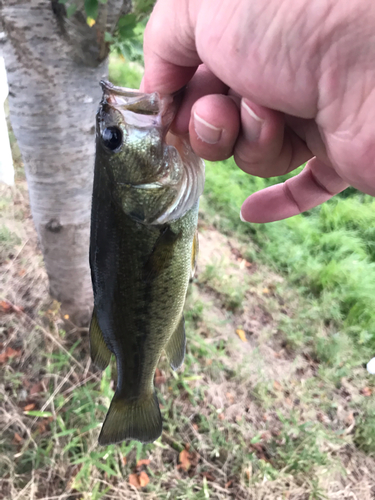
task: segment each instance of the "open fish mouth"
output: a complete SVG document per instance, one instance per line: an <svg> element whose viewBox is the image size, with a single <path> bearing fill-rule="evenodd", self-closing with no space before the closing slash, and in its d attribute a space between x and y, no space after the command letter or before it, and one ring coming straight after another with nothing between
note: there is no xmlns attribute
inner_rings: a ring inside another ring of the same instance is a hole
<svg viewBox="0 0 375 500"><path fill-rule="evenodd" d="M157 92L149 94L140 92L139 90L126 89L114 85L108 81L103 80L99 82L103 91L103 95L100 104L100 110L108 106L113 108L121 112L132 112L138 115L149 115L157 117L162 125L169 126L173 119L178 107L179 94L161 97Z"/></svg>

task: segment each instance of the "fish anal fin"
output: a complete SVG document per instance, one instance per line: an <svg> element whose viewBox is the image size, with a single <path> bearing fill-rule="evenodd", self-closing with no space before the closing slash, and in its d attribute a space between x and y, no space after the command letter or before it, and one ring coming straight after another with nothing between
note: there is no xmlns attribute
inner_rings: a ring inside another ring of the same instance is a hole
<svg viewBox="0 0 375 500"><path fill-rule="evenodd" d="M99 445L106 445L118 443L127 439L133 439L144 443L153 442L162 434L162 419L156 394L152 393L141 399L130 402L121 398L116 392L113 398L101 430L99 437Z"/></svg>
<svg viewBox="0 0 375 500"><path fill-rule="evenodd" d="M100 370L103 370L109 365L111 357L111 352L108 348L104 340L103 334L101 330L98 322L95 307L94 309L91 321L89 330L90 344L90 353L92 361Z"/></svg>
<svg viewBox="0 0 375 500"><path fill-rule="evenodd" d="M183 363L185 354L186 343L185 328L185 323L183 315L176 329L169 340L165 348L165 351L170 363L171 367L175 370L181 367Z"/></svg>
<svg viewBox="0 0 375 500"><path fill-rule="evenodd" d="M191 262L192 271L191 274L191 278L193 278L195 274L197 265L197 261L199 250L199 245L198 230L196 230L194 235L192 247Z"/></svg>
<svg viewBox="0 0 375 500"><path fill-rule="evenodd" d="M148 260L145 265L143 275L143 280L146 282L150 282L159 276L165 268L167 263L170 262L173 256L175 242L179 239L180 233L175 233L169 226L165 226L161 231Z"/></svg>

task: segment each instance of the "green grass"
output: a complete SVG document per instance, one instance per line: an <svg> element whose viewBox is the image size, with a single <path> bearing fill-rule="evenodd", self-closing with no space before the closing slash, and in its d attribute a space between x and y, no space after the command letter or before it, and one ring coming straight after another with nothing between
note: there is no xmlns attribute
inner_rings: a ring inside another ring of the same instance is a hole
<svg viewBox="0 0 375 500"><path fill-rule="evenodd" d="M280 182L284 178L277 178L270 181L248 176L238 169L232 160L212 164L207 161L207 168L205 192L205 209L213 214L219 213L221 217L215 222L218 228L229 233L235 232L250 240L249 257L264 262L278 271L286 274L290 283L297 285L301 292L312 300L317 299L317 304L327 318L335 323L337 329L351 335L356 345L374 349L375 343L375 316L373 312L373 298L375 294L375 199L355 192L345 197L337 197L308 213L283 221L266 224L244 224L239 219L239 211L242 203L248 195L273 183ZM326 303L330 304L328 311Z"/></svg>
<svg viewBox="0 0 375 500"><path fill-rule="evenodd" d="M10 256L14 246L20 243L20 238L5 225L0 225L0 263L2 262ZM0 210L1 208L1 201L0 203Z"/></svg>

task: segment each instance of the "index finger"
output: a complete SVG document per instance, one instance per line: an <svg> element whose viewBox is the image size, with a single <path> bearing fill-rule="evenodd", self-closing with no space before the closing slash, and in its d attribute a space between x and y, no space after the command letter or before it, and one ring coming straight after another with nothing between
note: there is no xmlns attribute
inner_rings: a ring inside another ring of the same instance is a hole
<svg viewBox="0 0 375 500"><path fill-rule="evenodd" d="M201 63L195 44L193 21L192 3L185 0L159 0L155 6L145 31L144 40L144 48L145 70L142 86L144 92L152 92L156 91L166 94L174 93L188 83Z"/></svg>

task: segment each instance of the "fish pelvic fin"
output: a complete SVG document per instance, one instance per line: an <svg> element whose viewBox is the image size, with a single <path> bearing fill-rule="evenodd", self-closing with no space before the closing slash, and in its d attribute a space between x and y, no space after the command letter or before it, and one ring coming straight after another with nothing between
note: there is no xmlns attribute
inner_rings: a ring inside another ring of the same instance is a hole
<svg viewBox="0 0 375 500"><path fill-rule="evenodd" d="M181 319L176 329L169 340L165 348L165 351L170 363L171 367L175 370L181 367L183 363L185 354L186 343L185 326L184 316L182 315Z"/></svg>
<svg viewBox="0 0 375 500"><path fill-rule="evenodd" d="M155 441L162 434L162 420L158 400L156 394L152 393L144 398L130 402L122 398L115 393L101 430L99 437L99 445L106 445L118 443L127 439L131 439L146 443Z"/></svg>
<svg viewBox="0 0 375 500"><path fill-rule="evenodd" d="M199 245L198 230L196 230L194 235L192 247L191 263L192 269L191 274L191 278L193 278L195 274L197 265L197 262L199 250Z"/></svg>
<svg viewBox="0 0 375 500"><path fill-rule="evenodd" d="M90 344L90 353L92 361L100 370L103 370L109 365L111 357L111 352L108 348L104 340L103 334L101 330L98 322L95 308L94 308L91 321L89 330Z"/></svg>

